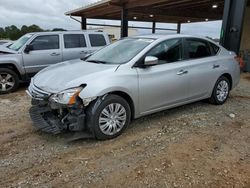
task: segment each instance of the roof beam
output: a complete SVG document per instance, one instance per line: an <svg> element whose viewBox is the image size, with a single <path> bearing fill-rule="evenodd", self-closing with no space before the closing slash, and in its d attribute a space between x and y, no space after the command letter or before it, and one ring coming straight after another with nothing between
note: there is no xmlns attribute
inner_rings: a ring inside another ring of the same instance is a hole
<svg viewBox="0 0 250 188"><path fill-rule="evenodd" d="M170 1L168 0L153 0L155 1L149 0L132 0L134 1L130 1L125 4L125 8L130 9L130 8L139 7L149 6L153 6L154 4L163 3L167 1Z"/></svg>
<svg viewBox="0 0 250 188"><path fill-rule="evenodd" d="M160 9L147 9L133 8L135 9L130 9L130 12L137 13L139 13L149 15L151 14L157 16L157 15L162 16L168 16L183 17L192 19L204 19L208 18L213 20L221 19L221 14L216 14L215 12L211 12L211 14L207 12L193 11L195 10L189 11L190 10L182 11L181 12L178 10L168 10L168 11Z"/></svg>

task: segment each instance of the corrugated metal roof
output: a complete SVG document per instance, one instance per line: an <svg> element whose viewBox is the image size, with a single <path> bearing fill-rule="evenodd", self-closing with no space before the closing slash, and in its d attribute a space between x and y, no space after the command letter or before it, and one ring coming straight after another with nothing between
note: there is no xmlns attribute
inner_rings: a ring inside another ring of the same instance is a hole
<svg viewBox="0 0 250 188"><path fill-rule="evenodd" d="M94 3L89 4L79 8L69 11L64 14L69 15L71 15L73 13L86 10L90 8L93 8L97 6L105 4L111 2L111 0L101 0L99 1L98 1Z"/></svg>

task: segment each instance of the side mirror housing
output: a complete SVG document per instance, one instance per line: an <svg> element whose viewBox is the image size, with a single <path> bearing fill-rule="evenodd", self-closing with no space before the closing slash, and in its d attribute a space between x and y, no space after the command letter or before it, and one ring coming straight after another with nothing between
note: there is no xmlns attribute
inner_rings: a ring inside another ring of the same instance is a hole
<svg viewBox="0 0 250 188"><path fill-rule="evenodd" d="M146 56L145 60L144 61L144 66L151 66L159 64L158 63L158 58L153 56Z"/></svg>
<svg viewBox="0 0 250 188"><path fill-rule="evenodd" d="M80 59L84 61L86 60L92 55L94 54L92 53L88 54L84 57Z"/></svg>
<svg viewBox="0 0 250 188"><path fill-rule="evenodd" d="M34 45L26 45L25 50L24 48L24 52L28 54L28 53L34 49L33 46Z"/></svg>

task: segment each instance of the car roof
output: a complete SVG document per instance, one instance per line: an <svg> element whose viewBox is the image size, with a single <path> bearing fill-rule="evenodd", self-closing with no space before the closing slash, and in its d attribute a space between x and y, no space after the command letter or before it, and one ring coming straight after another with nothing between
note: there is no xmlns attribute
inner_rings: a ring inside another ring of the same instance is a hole
<svg viewBox="0 0 250 188"><path fill-rule="evenodd" d="M198 38L202 39L209 40L208 38L200 36L187 35L183 34L152 34L148 35L140 35L132 37L134 38L140 38L153 39L157 40L158 39L164 39L179 38L186 38L190 37L191 38Z"/></svg>
<svg viewBox="0 0 250 188"><path fill-rule="evenodd" d="M74 30L70 31L57 31L41 32L33 32L28 34L67 34L82 33L88 33L86 34L90 33L101 34L105 34L104 32L100 31L96 31L80 30Z"/></svg>

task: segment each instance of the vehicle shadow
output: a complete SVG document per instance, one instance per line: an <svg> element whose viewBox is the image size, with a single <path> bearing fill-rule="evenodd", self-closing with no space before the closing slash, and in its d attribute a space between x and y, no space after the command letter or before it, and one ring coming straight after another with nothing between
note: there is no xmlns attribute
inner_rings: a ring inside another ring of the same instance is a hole
<svg viewBox="0 0 250 188"><path fill-rule="evenodd" d="M26 83L20 83L20 85L17 91L17 92L24 91L28 88L30 83L28 82L24 82Z"/></svg>
<svg viewBox="0 0 250 188"><path fill-rule="evenodd" d="M160 130L163 126L156 123L163 118L173 117L177 116L177 118L179 114L187 114L187 111L189 111L189 114L194 114L198 112L194 109L200 108L201 110L199 111L203 111L203 108L207 108L209 106L213 106L210 104L205 100L201 101L189 104L178 107L173 108L163 111L159 112L149 115L133 120L132 121L123 134L129 135L130 134L139 130L144 129L145 129L148 123L150 123L150 127L154 127L158 126ZM80 135L79 138L74 139L74 138L70 139L70 135L73 135L73 133L64 133L63 137L65 136L69 138L69 143L72 144L79 144L84 141L89 143L98 142L94 137L90 135L90 137L85 137L84 138L85 134L82 139Z"/></svg>

